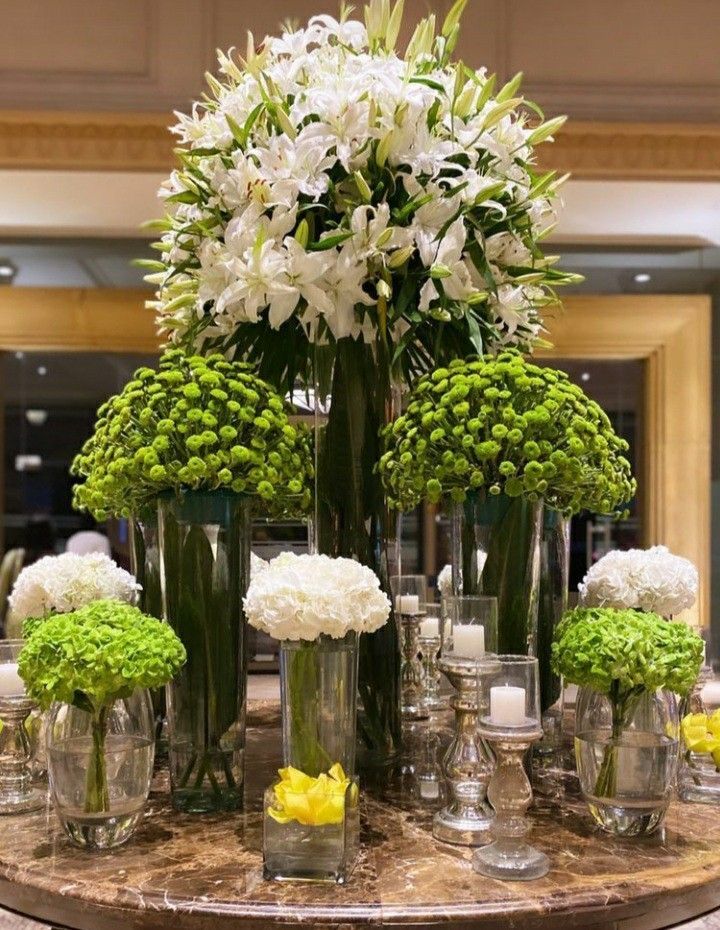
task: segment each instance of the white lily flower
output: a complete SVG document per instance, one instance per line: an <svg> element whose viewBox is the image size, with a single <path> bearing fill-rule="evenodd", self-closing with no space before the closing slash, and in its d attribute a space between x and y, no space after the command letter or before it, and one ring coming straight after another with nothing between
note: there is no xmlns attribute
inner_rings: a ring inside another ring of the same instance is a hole
<svg viewBox="0 0 720 930"><path fill-rule="evenodd" d="M458 301L467 300L475 291L467 266L463 258L466 236L463 218L461 217L452 223L447 232L435 248L424 245L420 250L421 259L426 266L434 265L441 266L445 273L442 279L442 289L446 296L452 300ZM434 280L430 278L421 289L419 308L421 312L427 312L431 304L441 296Z"/></svg>

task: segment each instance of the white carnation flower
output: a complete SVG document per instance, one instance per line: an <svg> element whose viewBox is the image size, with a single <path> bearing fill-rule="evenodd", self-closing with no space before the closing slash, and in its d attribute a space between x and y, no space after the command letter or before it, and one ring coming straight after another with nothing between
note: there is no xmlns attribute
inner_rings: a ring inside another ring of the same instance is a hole
<svg viewBox="0 0 720 930"><path fill-rule="evenodd" d="M646 550L632 549L626 551L612 550L591 567L579 587L581 603L587 606L604 606L618 608L631 608L654 612L665 617L671 617L693 606L697 597L699 579L696 567L687 559L674 555L664 546L656 546Z"/></svg>
<svg viewBox="0 0 720 930"><path fill-rule="evenodd" d="M382 591L377 576L367 567L351 559L341 558L334 559L323 555L298 555L289 551L273 559L265 570L254 575L244 601L245 613L249 623L278 640L314 640L323 635L341 639L350 631L361 633L375 631L386 623L390 613L390 601Z"/></svg>
<svg viewBox="0 0 720 930"><path fill-rule="evenodd" d="M30 618L44 617L52 613L68 613L99 599L109 599L135 604L140 587L133 576L121 568L105 554L95 553L84 555L66 553L56 556L46 556L24 569L18 577L9 599L14 618L20 621Z"/></svg>
<svg viewBox="0 0 720 930"><path fill-rule="evenodd" d="M437 588L442 598L452 596L453 592L452 579L452 567L450 564L446 564L438 575L437 582Z"/></svg>

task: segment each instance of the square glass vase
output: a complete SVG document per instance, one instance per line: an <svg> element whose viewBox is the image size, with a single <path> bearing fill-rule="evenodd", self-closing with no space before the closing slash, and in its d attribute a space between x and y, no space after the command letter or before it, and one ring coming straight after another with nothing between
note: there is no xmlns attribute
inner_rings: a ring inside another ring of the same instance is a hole
<svg viewBox="0 0 720 930"><path fill-rule="evenodd" d="M279 807L274 784L267 789L264 796L263 849L264 878L271 880L284 881L326 882L344 885L354 870L359 849L358 779L352 779L343 797L332 806L336 809L319 817L317 824L300 821L314 819L312 815L306 816L310 809L307 795L301 794L294 796L285 793L285 813ZM277 819L278 813L281 818L297 813L301 820L294 817L284 822Z"/></svg>
<svg viewBox="0 0 720 930"><path fill-rule="evenodd" d="M713 804L720 804L720 773L710 753L697 753L686 751L678 778L678 793L681 800L689 802L695 802Z"/></svg>

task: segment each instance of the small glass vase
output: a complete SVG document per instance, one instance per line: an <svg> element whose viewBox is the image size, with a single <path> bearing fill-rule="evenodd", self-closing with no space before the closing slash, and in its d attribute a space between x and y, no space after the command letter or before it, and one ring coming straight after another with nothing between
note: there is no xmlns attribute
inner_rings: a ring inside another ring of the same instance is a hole
<svg viewBox="0 0 720 930"><path fill-rule="evenodd" d="M671 692L661 691L651 694L646 691L614 698L589 688L581 688L578 694L576 706L575 755L581 790L594 820L604 831L623 836L650 834L661 825L672 796L679 756L678 741L679 722L677 700Z"/></svg>
<svg viewBox="0 0 720 930"><path fill-rule="evenodd" d="M720 772L711 754L686 751L681 762L678 780L678 795L683 801L713 804L720 804Z"/></svg>
<svg viewBox="0 0 720 930"><path fill-rule="evenodd" d="M540 564L540 546L542 522L542 501L531 502L521 497L514 498L479 491L469 494L464 504L455 505L452 512L452 548L453 590L456 595L483 595L495 597L498 603L498 651L507 654L536 654Z"/></svg>
<svg viewBox="0 0 720 930"><path fill-rule="evenodd" d="M187 651L187 663L166 689L172 802L177 810L194 814L241 809L243 801L247 671L247 634L242 603L250 578L251 513L249 497L222 491L189 491L160 496L158 504L161 581L163 616L179 636Z"/></svg>
<svg viewBox="0 0 720 930"><path fill-rule="evenodd" d="M281 643L280 664L284 773L290 780L276 783L266 791L264 811L264 874L267 879L329 881L341 884L346 881L355 863L359 840L358 787L355 779L357 681L358 669L358 634L350 632L338 639L323 635L312 641L285 641Z"/></svg>
<svg viewBox="0 0 720 930"><path fill-rule="evenodd" d="M52 798L60 821L67 835L79 846L94 849L106 849L120 845L131 837L143 815L151 784L154 754L153 716L150 694L146 689L138 689L130 696L92 713L69 704L54 704L49 713L47 729L48 768Z"/></svg>

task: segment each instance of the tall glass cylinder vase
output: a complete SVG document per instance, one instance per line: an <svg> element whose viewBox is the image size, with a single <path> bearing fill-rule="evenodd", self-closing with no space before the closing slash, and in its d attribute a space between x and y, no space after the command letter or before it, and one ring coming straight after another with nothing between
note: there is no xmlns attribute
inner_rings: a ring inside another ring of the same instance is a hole
<svg viewBox="0 0 720 930"><path fill-rule="evenodd" d="M200 813L241 808L243 793L247 677L247 635L242 603L250 578L251 515L249 498L224 491L189 491L160 497L158 511L163 617L169 622L187 649L187 663L167 689L172 801L177 810Z"/></svg>
<svg viewBox="0 0 720 930"><path fill-rule="evenodd" d="M324 635L313 641L282 641L280 657L283 746L284 763L312 777L317 777L339 763L348 777L353 777L355 768L358 649L358 634L350 632L343 638L335 639Z"/></svg>
<svg viewBox="0 0 720 930"><path fill-rule="evenodd" d="M342 338L332 347L318 348L315 359L316 461L316 501L312 542L317 552L336 557L354 558L376 571L385 592L390 594L389 575L399 573L393 518L388 512L376 465L380 456L380 429L391 419L399 402L391 384L389 359L382 357L383 349L367 345L360 339ZM401 670L398 625L392 614L387 624L374 633L363 635L359 646L358 705L358 734L361 765L384 765L397 756L401 735Z"/></svg>
<svg viewBox="0 0 720 930"><path fill-rule="evenodd" d="M568 607L570 543L570 518L546 507L543 514L543 524L541 544L537 637L537 656L539 664L541 708L543 715L558 702L561 692L560 676L554 673L551 666L552 643L555 629Z"/></svg>
<svg viewBox="0 0 720 930"><path fill-rule="evenodd" d="M130 558L131 570L141 587L139 595L139 607L148 615L158 618L162 617L162 596L160 580L160 554L157 503L145 508L129 521ZM164 734L166 715L165 688L160 688L151 692L156 734L156 758L167 758L167 740Z"/></svg>
<svg viewBox="0 0 720 930"><path fill-rule="evenodd" d="M540 565L540 547L542 523L542 503L479 491L468 495L464 504L455 505L452 514L452 544L453 586L456 594L473 595L478 594L495 597L498 602L498 653L519 655L536 653Z"/></svg>

